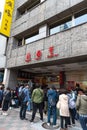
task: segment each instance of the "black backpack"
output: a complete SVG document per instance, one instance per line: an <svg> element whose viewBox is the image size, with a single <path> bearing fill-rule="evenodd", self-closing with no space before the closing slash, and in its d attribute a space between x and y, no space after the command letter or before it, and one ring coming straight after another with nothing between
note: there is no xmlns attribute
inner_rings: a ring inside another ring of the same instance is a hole
<svg viewBox="0 0 87 130"><path fill-rule="evenodd" d="M25 97L25 94L23 90L20 90L22 91L18 94L20 95L18 96L20 101L24 101Z"/></svg>
<svg viewBox="0 0 87 130"><path fill-rule="evenodd" d="M11 93L9 92L5 92L4 95L4 100L6 101L10 101L11 97Z"/></svg>

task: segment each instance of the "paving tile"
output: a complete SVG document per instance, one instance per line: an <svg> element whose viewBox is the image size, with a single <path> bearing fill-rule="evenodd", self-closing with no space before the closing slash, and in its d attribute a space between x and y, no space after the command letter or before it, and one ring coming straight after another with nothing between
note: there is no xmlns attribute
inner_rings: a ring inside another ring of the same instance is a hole
<svg viewBox="0 0 87 130"><path fill-rule="evenodd" d="M26 115L28 119L29 120L20 120L19 115L19 109L13 109L9 111L9 115L7 116L0 115L0 130L47 130L41 125L44 124L40 121L39 116L40 115L36 116L36 117L33 124L32 124L28 121L31 119L31 115L28 111L27 114L28 115ZM76 126L68 129L69 130L82 130L80 125L77 121L76 124ZM47 118L47 117L43 120L46 122ZM58 119L58 125L60 121ZM60 126L59 128L56 129L59 130L60 130ZM56 130L54 129L52 128L52 130ZM50 130L49 127L48 129Z"/></svg>

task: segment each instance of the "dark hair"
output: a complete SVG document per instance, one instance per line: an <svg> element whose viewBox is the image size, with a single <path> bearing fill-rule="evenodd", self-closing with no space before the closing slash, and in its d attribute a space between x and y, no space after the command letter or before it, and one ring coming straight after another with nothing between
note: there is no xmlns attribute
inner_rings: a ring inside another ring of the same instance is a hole
<svg viewBox="0 0 87 130"><path fill-rule="evenodd" d="M35 88L40 88L40 84L38 83L36 83L35 86Z"/></svg>
<svg viewBox="0 0 87 130"><path fill-rule="evenodd" d="M76 83L76 87L80 88L80 84L78 83Z"/></svg>
<svg viewBox="0 0 87 130"><path fill-rule="evenodd" d="M87 91L85 91L85 95L87 96Z"/></svg>
<svg viewBox="0 0 87 130"><path fill-rule="evenodd" d="M10 90L12 90L8 87L5 89Z"/></svg>
<svg viewBox="0 0 87 130"><path fill-rule="evenodd" d="M53 85L50 87L54 90L56 90L55 86Z"/></svg>

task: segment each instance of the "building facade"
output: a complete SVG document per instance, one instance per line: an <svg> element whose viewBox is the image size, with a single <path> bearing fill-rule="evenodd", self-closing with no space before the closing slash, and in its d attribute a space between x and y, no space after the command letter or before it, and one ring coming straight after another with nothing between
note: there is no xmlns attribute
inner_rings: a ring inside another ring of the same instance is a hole
<svg viewBox="0 0 87 130"><path fill-rule="evenodd" d="M15 87L19 81L26 81L26 82L30 79L34 79L41 83L45 80L46 84L51 85L49 84L54 84L59 87L65 87L74 86L76 82L79 82L84 89L86 89L87 85L87 1L85 0L23 0L15 0L15 6L12 25L11 31L11 35L8 41L7 56L7 75L5 84L6 86Z"/></svg>
<svg viewBox="0 0 87 130"><path fill-rule="evenodd" d="M6 43L7 39L7 38L1 35L0 36L0 44L1 42L0 47L0 83L4 82L3 81L4 74L6 62L6 49L7 41Z"/></svg>
<svg viewBox="0 0 87 130"><path fill-rule="evenodd" d="M2 0L4 1L0 1L0 84L4 83L4 82L6 78L7 74L6 71L7 73L6 64L6 56L7 44L8 38L10 34L10 30L12 21L12 16L14 5L14 1L8 0L10 1L6 0Z"/></svg>

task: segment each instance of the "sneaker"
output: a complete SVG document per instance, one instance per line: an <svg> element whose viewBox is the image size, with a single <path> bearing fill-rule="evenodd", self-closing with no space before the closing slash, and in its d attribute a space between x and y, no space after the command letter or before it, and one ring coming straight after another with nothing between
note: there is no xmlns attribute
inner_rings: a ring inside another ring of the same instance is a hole
<svg viewBox="0 0 87 130"><path fill-rule="evenodd" d="M72 127L72 125L67 125L68 127Z"/></svg>
<svg viewBox="0 0 87 130"><path fill-rule="evenodd" d="M72 124L72 126L75 126L75 124Z"/></svg>
<svg viewBox="0 0 87 130"><path fill-rule="evenodd" d="M57 125L53 125L53 128L57 127Z"/></svg>
<svg viewBox="0 0 87 130"><path fill-rule="evenodd" d="M30 122L32 123L33 121L31 118Z"/></svg>
<svg viewBox="0 0 87 130"><path fill-rule="evenodd" d="M42 123L45 121L41 120L39 121Z"/></svg>
<svg viewBox="0 0 87 130"><path fill-rule="evenodd" d="M30 120L31 125L34 123L33 120Z"/></svg>
<svg viewBox="0 0 87 130"><path fill-rule="evenodd" d="M22 117L19 118L22 120L24 120L24 118Z"/></svg>
<svg viewBox="0 0 87 130"><path fill-rule="evenodd" d="M47 123L48 126L50 126L50 123Z"/></svg>
<svg viewBox="0 0 87 130"><path fill-rule="evenodd" d="M9 107L10 111L12 108L13 107Z"/></svg>
<svg viewBox="0 0 87 130"><path fill-rule="evenodd" d="M3 113L1 114L7 116L9 114L7 113Z"/></svg>
<svg viewBox="0 0 87 130"><path fill-rule="evenodd" d="M28 118L24 118L24 120L28 120Z"/></svg>

